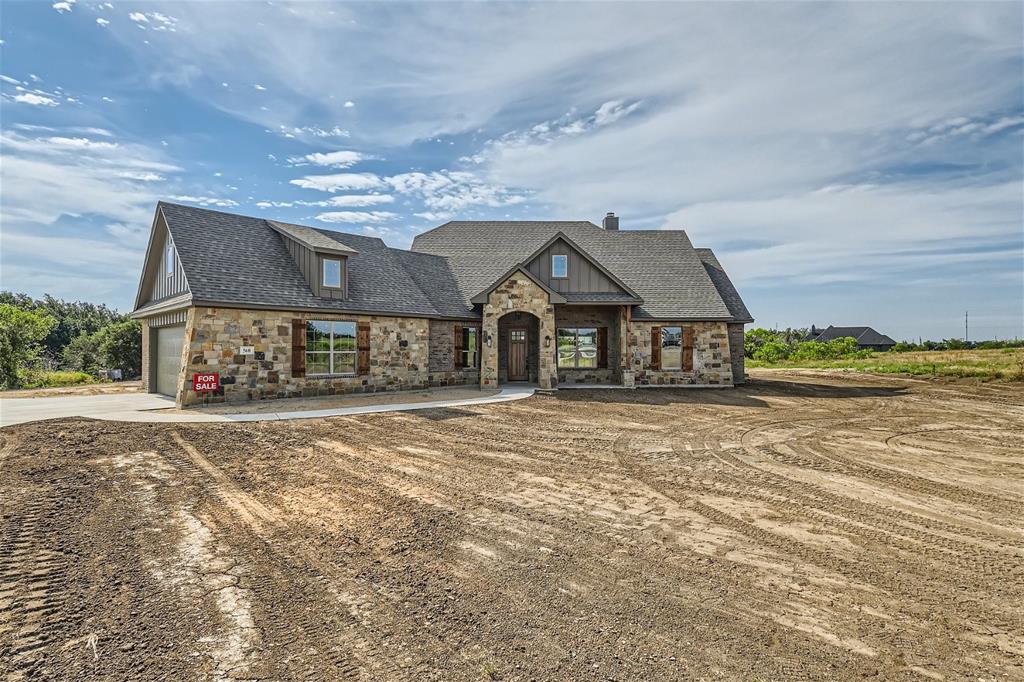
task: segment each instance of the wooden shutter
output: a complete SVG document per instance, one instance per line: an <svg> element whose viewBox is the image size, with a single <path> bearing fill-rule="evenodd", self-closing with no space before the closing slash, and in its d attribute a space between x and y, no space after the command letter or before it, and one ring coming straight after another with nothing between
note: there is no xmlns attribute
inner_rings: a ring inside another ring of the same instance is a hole
<svg viewBox="0 0 1024 682"><path fill-rule="evenodd" d="M692 328L687 327L683 329L682 368L685 371L693 371L694 332Z"/></svg>
<svg viewBox="0 0 1024 682"><path fill-rule="evenodd" d="M301 319L296 318L292 320L292 356L291 371L292 377L304 377L306 368L306 323Z"/></svg>
<svg viewBox="0 0 1024 682"><path fill-rule="evenodd" d="M598 368L608 368L608 327L600 327L598 330L598 335L597 339L598 345L598 360L597 364Z"/></svg>
<svg viewBox="0 0 1024 682"><path fill-rule="evenodd" d="M454 326L454 337L453 341L454 355L454 369L461 369L464 363L463 328L459 323Z"/></svg>
<svg viewBox="0 0 1024 682"><path fill-rule="evenodd" d="M357 341L358 375L365 375L369 374L370 364L370 325L366 322L359 322L357 329Z"/></svg>
<svg viewBox="0 0 1024 682"><path fill-rule="evenodd" d="M661 355L662 341L661 326L655 326L651 328L651 368L655 370L661 370Z"/></svg>

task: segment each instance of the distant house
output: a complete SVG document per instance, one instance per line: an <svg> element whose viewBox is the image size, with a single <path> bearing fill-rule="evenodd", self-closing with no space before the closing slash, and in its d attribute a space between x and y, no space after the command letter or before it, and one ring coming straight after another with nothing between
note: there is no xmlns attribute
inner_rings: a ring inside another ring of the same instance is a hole
<svg viewBox="0 0 1024 682"><path fill-rule="evenodd" d="M810 331L804 340L826 342L836 339L847 337L851 337L857 340L858 348L883 352L891 350L896 343L892 338L878 332L871 327L863 326L837 327L831 325L823 330L812 325Z"/></svg>

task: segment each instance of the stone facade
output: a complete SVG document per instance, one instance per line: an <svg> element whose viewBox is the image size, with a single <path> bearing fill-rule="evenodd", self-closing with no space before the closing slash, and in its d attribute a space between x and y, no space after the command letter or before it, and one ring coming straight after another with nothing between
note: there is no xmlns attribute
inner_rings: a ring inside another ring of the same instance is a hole
<svg viewBox="0 0 1024 682"><path fill-rule="evenodd" d="M455 342L454 337L456 325L473 326L473 322L463 322L459 323L449 320L430 320L429 325L428 362L430 386L439 386L478 385L480 380L479 368L455 368ZM479 322L474 323L479 327Z"/></svg>
<svg viewBox="0 0 1024 682"><path fill-rule="evenodd" d="M178 403L184 406L209 402L241 401L425 388L429 385L429 323L426 319L379 316L366 316L216 308L191 308L187 320L183 370L179 378ZM360 376L292 377L292 319L311 320L340 320L370 323L370 373ZM219 372L223 389L220 395L205 396L191 391L191 377L198 372ZM240 356L239 351L242 345L253 346L256 355Z"/></svg>
<svg viewBox="0 0 1024 682"><path fill-rule="evenodd" d="M620 363L622 352L620 341L620 314L621 306L556 306L555 313L556 328L607 328L607 368L574 369L558 368L559 384L595 383L600 384L615 384L620 382L622 369ZM556 355L557 364L557 351L553 349Z"/></svg>
<svg viewBox="0 0 1024 682"><path fill-rule="evenodd" d="M744 324L740 323L730 323L727 325L729 340L729 346L731 358L733 381L735 385L746 383L745 366L745 339Z"/></svg>
<svg viewBox="0 0 1024 682"><path fill-rule="evenodd" d="M141 376L141 392L149 392L151 388L151 366L150 362L151 350L150 346L152 337L148 320L144 320L141 325L141 345L142 349Z"/></svg>
<svg viewBox="0 0 1024 682"><path fill-rule="evenodd" d="M631 324L632 368L637 386L654 385L694 385L733 386L732 363L726 322L678 322L664 321L654 322L633 320ZM693 371L672 370L656 370L652 368L651 339L651 329L656 326L680 326L694 328Z"/></svg>
<svg viewBox="0 0 1024 682"><path fill-rule="evenodd" d="M499 319L509 313L518 312L531 314L538 319L538 342L542 344L545 337L555 338L554 308L546 291L521 272L516 272L489 294L488 301L483 307L483 325L484 341L482 349L481 387L496 387L499 383ZM556 389L558 380L554 354L541 349L538 355L537 382L541 389Z"/></svg>

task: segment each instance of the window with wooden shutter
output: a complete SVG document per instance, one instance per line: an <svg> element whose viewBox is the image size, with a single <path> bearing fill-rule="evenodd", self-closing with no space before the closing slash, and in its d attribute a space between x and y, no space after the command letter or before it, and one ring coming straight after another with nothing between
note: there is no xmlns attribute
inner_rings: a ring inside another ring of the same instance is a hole
<svg viewBox="0 0 1024 682"><path fill-rule="evenodd" d="M651 366L653 370L661 370L661 357L662 335L660 326L655 326L651 328Z"/></svg>
<svg viewBox="0 0 1024 682"><path fill-rule="evenodd" d="M600 327L598 330L598 368L608 368L608 327Z"/></svg>
<svg viewBox="0 0 1024 682"><path fill-rule="evenodd" d="M357 338L358 374L363 375L369 374L370 366L370 325L367 321L358 323Z"/></svg>
<svg viewBox="0 0 1024 682"><path fill-rule="evenodd" d="M694 330L688 327L683 330L683 371L693 371L694 331Z"/></svg>
<svg viewBox="0 0 1024 682"><path fill-rule="evenodd" d="M292 320L292 355L291 372L293 377L304 377L306 366L306 345L305 322L300 319L296 318Z"/></svg>
<svg viewBox="0 0 1024 682"><path fill-rule="evenodd" d="M453 339L454 347L454 369L461 369L464 365L463 329L462 325L455 324L454 327L454 335Z"/></svg>

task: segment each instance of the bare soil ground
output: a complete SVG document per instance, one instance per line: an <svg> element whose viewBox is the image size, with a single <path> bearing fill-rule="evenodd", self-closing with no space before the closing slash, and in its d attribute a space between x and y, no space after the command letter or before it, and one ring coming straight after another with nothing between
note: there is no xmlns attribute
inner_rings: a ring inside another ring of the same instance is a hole
<svg viewBox="0 0 1024 682"><path fill-rule="evenodd" d="M386 392L363 394L352 394L320 397L281 399L236 403L218 403L181 409L173 408L158 410L163 413L185 413L198 411L215 414L233 414L282 413L300 411L308 411L377 405L406 404L450 400L460 400L480 398L496 395L501 391L497 389L483 389L464 386L460 387L434 388L414 391Z"/></svg>
<svg viewBox="0 0 1024 682"><path fill-rule="evenodd" d="M286 423L167 425L65 420L10 427L0 432L0 669L11 679L363 679L367 680L935 679L1024 679L1024 389L1010 385L949 385L881 378L773 375L736 390L571 391L503 404Z"/></svg>

